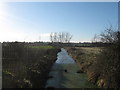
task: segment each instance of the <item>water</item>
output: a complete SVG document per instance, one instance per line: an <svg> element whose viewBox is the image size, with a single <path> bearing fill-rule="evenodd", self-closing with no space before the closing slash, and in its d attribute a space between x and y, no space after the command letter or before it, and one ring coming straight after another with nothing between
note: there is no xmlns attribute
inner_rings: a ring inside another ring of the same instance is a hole
<svg viewBox="0 0 120 90"><path fill-rule="evenodd" d="M61 48L61 52L58 53L58 56L56 61L53 65L49 74L49 77L52 77L47 80L45 88L51 87L58 88L90 88L97 87L91 83L88 80L87 82L87 78L86 74L82 73L80 74L76 73L79 69L79 67L75 62L68 54L65 50L66 49ZM65 71L66 69L67 71L67 72Z"/></svg>
<svg viewBox="0 0 120 90"><path fill-rule="evenodd" d="M58 53L58 55L57 59L55 63L60 64L74 64L75 62L68 54L65 49L61 48L61 52Z"/></svg>
<svg viewBox="0 0 120 90"><path fill-rule="evenodd" d="M61 76L62 78L62 72L64 71L64 67L63 69L62 64L75 64L75 62L68 54L65 50L66 49L61 48L61 52L60 52L56 55L58 55L56 62L53 64L50 74L49 72L49 76L52 76L54 78L50 78L47 82L46 87L51 87L60 88L60 83L62 79Z"/></svg>

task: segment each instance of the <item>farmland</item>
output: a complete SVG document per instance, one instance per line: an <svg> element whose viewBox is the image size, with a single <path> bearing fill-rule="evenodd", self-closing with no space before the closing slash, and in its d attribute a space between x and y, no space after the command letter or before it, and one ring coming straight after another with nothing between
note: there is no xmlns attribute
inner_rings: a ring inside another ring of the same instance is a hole
<svg viewBox="0 0 120 90"><path fill-rule="evenodd" d="M44 87L47 79L48 74L52 65L55 61L57 56L57 54L60 50L59 48L47 45L40 45L42 46L34 45L32 46L27 43L15 42L11 42L9 43L3 43L2 46L2 50L3 56L2 60L3 64L2 81L2 87L5 88L39 88Z"/></svg>

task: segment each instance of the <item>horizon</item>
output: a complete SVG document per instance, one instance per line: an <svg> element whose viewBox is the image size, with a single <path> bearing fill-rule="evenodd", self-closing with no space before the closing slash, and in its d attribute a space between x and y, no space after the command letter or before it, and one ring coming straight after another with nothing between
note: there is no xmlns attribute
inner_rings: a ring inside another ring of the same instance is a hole
<svg viewBox="0 0 120 90"><path fill-rule="evenodd" d="M0 42L9 41L32 42L37 42L41 41L45 42L50 41L49 36L51 32L68 32L73 35L71 42L91 42L91 41L95 34L98 34L105 30L105 28L112 24L114 26L113 27L117 28L118 24L118 2L70 2L8 2L6 3L0 3Z"/></svg>

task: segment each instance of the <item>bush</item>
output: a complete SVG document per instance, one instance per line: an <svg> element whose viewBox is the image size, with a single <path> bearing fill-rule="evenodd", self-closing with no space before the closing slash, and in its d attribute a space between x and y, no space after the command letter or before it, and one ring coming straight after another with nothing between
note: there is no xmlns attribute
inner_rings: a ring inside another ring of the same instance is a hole
<svg viewBox="0 0 120 90"><path fill-rule="evenodd" d="M97 58L97 60L96 64L92 67L96 69L92 71L99 71L101 73L99 78L98 79L98 83L97 81L98 86L103 87L111 87L113 88L120 87L119 85L120 81L120 32L118 31L114 31L110 28L106 30L106 32L101 34L101 41L105 42L103 43L108 43L108 46L105 48L104 49Z"/></svg>

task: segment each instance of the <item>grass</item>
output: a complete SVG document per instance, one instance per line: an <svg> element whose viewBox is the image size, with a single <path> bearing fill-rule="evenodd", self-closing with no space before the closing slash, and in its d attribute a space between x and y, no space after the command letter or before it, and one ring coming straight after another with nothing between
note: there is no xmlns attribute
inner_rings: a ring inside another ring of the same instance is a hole
<svg viewBox="0 0 120 90"><path fill-rule="evenodd" d="M51 49L55 47L51 46L47 45L48 46L27 46L30 48L43 49Z"/></svg>
<svg viewBox="0 0 120 90"><path fill-rule="evenodd" d="M96 68L95 70L96 66L94 68L94 64L97 62L97 58L99 54L100 54L103 49L104 48L96 47L78 47L74 48L67 48L68 53L70 54L77 63L79 65L80 69L86 73L88 78L86 79L90 81L92 80L93 82L94 83L97 77L99 70L97 73L96 69L97 70ZM91 68L92 66L92 70Z"/></svg>
<svg viewBox="0 0 120 90"><path fill-rule="evenodd" d="M113 45L114 46L102 47L81 47L71 48L67 48L67 50L69 53L79 65L81 69L82 70L87 74L88 80L95 84L99 87L103 88L103 87L107 88L106 87L114 88L115 87L119 87L120 80L119 79L120 76L119 71L120 71L119 66L119 50L117 46Z"/></svg>
<svg viewBox="0 0 120 90"><path fill-rule="evenodd" d="M75 47L77 48L72 49L74 48L67 48L68 53L75 59L73 60L75 60L79 63L84 64L82 65L87 64L85 65L90 64L91 64L95 62L98 55L99 55L103 48L97 47Z"/></svg>
<svg viewBox="0 0 120 90"><path fill-rule="evenodd" d="M82 55L80 55L78 60L79 60L80 63L82 60L82 62L91 63L91 64L95 62L97 57L100 53L102 50L102 48L96 47L84 47L80 48L80 49L82 53Z"/></svg>
<svg viewBox="0 0 120 90"><path fill-rule="evenodd" d="M92 53L95 54L99 54L102 49L103 48L97 47L82 47L79 49L83 49L81 50L86 54L90 53L88 54Z"/></svg>
<svg viewBox="0 0 120 90"><path fill-rule="evenodd" d="M2 63L3 61L2 74L2 87L5 88L39 88L44 87L47 79L48 74L53 63L55 62L59 48L54 47L50 46L31 46L26 43L16 43L12 42L14 43L8 43L4 45L3 43L3 56Z"/></svg>

